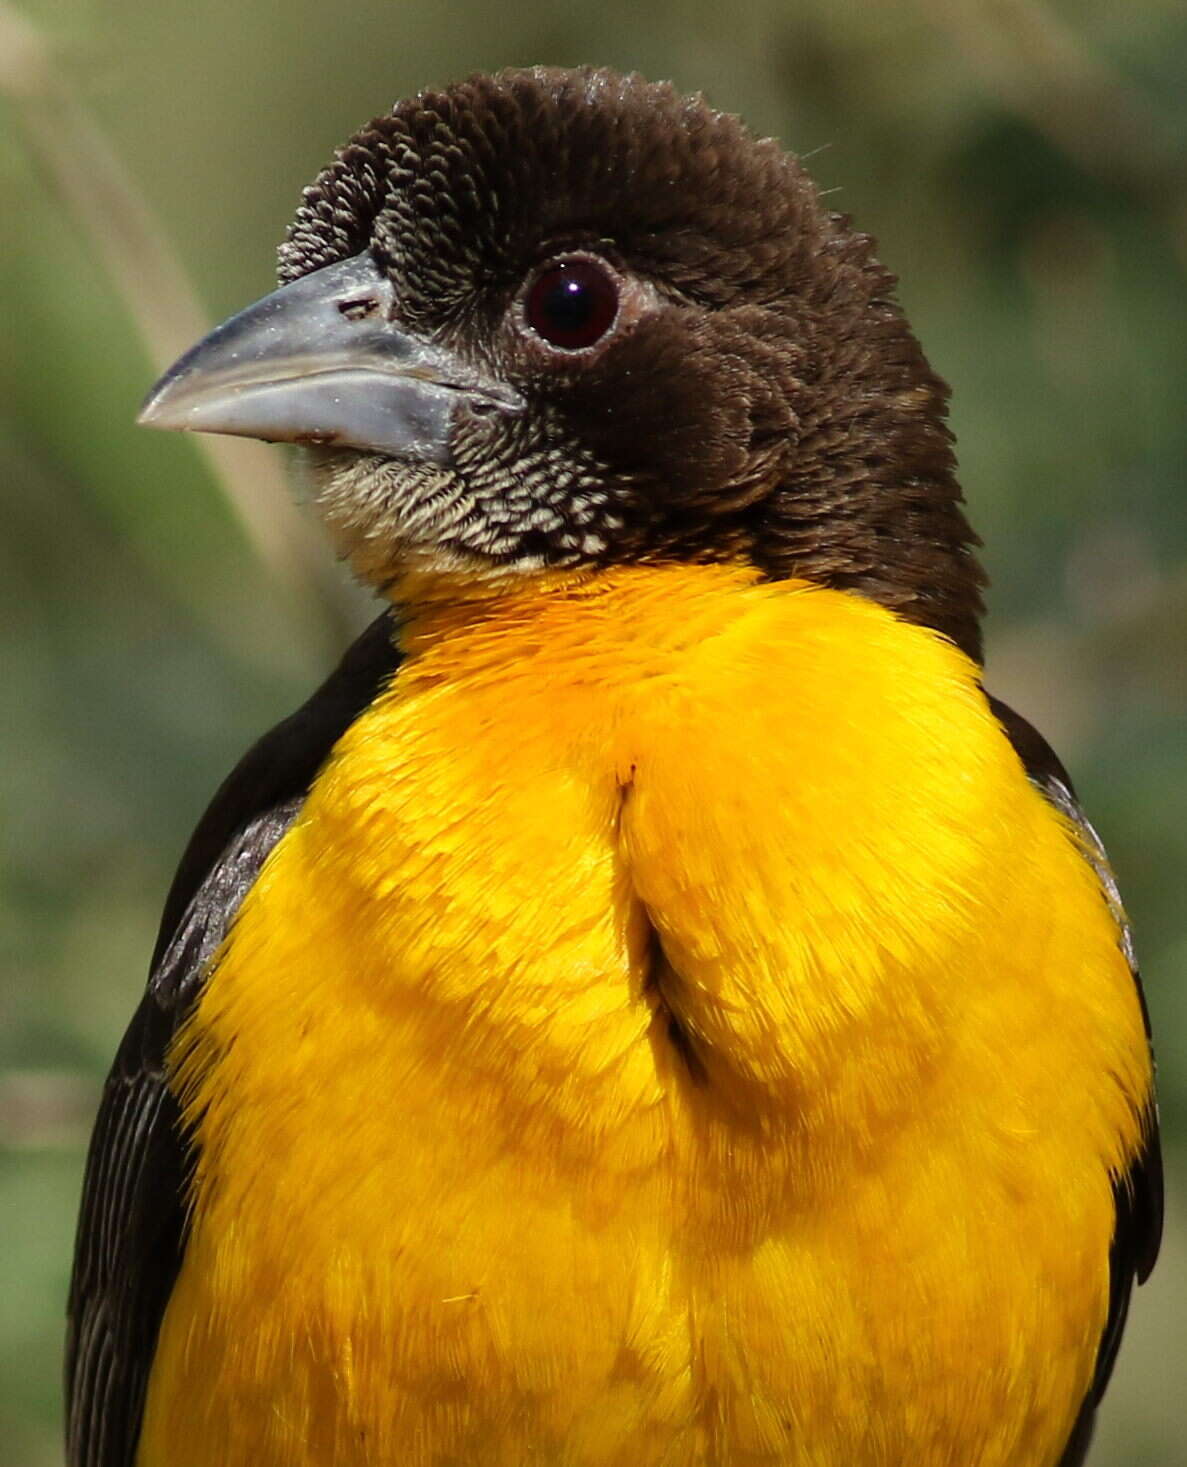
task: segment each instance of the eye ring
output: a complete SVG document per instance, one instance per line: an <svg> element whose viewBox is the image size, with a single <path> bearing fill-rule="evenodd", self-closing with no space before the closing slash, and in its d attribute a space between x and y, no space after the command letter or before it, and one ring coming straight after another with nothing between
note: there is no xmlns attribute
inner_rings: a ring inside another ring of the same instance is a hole
<svg viewBox="0 0 1187 1467"><path fill-rule="evenodd" d="M521 302L522 321L528 332L551 350L574 355L591 349L612 333L620 318L623 290L619 276L606 262L594 255L572 254L551 259L539 267L528 280Z"/></svg>

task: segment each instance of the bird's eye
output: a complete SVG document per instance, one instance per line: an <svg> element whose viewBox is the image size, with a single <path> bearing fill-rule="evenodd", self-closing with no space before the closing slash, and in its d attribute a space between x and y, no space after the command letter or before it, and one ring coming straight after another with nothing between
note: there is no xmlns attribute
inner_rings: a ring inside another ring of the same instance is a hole
<svg viewBox="0 0 1187 1467"><path fill-rule="evenodd" d="M609 268L594 259L577 257L555 261L545 266L530 284L524 302L524 317L530 329L551 346L564 350L575 351L593 346L608 333L617 318L619 306L619 283Z"/></svg>

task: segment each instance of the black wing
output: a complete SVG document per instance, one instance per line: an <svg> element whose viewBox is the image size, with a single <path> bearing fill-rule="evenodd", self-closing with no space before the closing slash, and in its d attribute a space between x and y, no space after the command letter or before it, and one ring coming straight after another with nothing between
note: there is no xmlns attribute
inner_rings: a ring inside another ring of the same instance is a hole
<svg viewBox="0 0 1187 1467"><path fill-rule="evenodd" d="M1134 1282L1143 1283L1154 1266L1160 1246L1163 1215L1163 1176L1157 1110L1152 1097L1145 1120L1144 1143L1125 1174L1114 1182L1116 1217L1110 1253L1110 1300L1105 1328L1098 1349L1094 1378L1059 1467L1081 1467L1091 1441L1096 1410L1108 1384L1122 1336ZM1079 804L1067 772L1042 736L1023 718L997 699L990 698L990 705L1022 761L1029 777L1049 801L1077 826L1084 849L1100 881L1107 902L1117 920L1122 948L1133 975L1149 1040L1150 1025L1133 946L1132 935L1103 845Z"/></svg>
<svg viewBox="0 0 1187 1467"><path fill-rule="evenodd" d="M165 1083L164 1062L170 1040L200 992L207 966L267 855L293 820L332 746L389 679L397 664L391 614L385 612L351 646L337 669L309 701L256 744L221 787L190 840L167 899L145 994L120 1047L104 1091L87 1159L70 1297L66 1365L67 1456L70 1467L133 1467L156 1336L185 1250L187 1180L192 1161L182 1134L177 1103Z"/></svg>

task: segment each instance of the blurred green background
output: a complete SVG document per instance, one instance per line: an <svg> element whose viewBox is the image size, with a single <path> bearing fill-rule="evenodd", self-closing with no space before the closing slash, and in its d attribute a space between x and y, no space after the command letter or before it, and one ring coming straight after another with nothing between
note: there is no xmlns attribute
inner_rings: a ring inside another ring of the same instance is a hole
<svg viewBox="0 0 1187 1467"><path fill-rule="evenodd" d="M506 63L595 61L675 79L804 153L834 203L876 234L933 363L952 384L963 479L991 578L990 684L1042 727L1066 759L1111 850L1136 926L1159 1047L1170 1189L1168 1238L1155 1284L1139 1294L1092 1460L1095 1467L1166 1467L1187 1458L1187 1221L1180 1185L1187 1146L1187 759L1187 520L1182 499L1187 440L1187 9L1180 1L891 0L602 0L597 4L199 0L43 0L0 11L0 702L3 711L0 1065L0 1467L57 1463L62 1312L85 1139L102 1075L139 992L163 894L184 840L213 787L256 733L301 700L368 609L285 497L282 451L226 440L214 447L133 428L136 404L158 369L203 326L270 288L273 251L303 186L356 125L419 86Z"/></svg>

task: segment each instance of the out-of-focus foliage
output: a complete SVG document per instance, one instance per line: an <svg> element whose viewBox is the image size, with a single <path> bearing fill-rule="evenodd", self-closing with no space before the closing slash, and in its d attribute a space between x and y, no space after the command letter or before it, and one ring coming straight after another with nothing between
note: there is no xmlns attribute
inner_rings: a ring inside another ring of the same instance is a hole
<svg viewBox="0 0 1187 1467"><path fill-rule="evenodd" d="M288 540L263 560L193 442L134 430L135 405L154 374L133 306L167 337L170 303L140 257L128 207L93 161L108 147L138 209L153 215L212 319L269 288L272 253L302 186L357 124L416 87L504 63L595 61L675 79L804 152L833 201L877 235L931 359L952 383L964 482L991 574L990 683L1045 729L1070 765L1111 850L1138 932L1159 1046L1171 1187L1169 1238L1154 1286L1140 1292L1093 1458L1096 1467L1158 1467L1182 1460L1187 1401L1179 1376L1187 1337L1187 1224L1179 1194L1187 1125L1187 922L1181 888L1187 867L1187 529L1182 480L1187 447L1187 12L1178 0L942 0L605 1L587 6L472 0L181 4L181 0L28 0L22 31L0 10L0 652L3 986L0 990L0 1467L43 1467L56 1461L62 1311L85 1136L101 1076L136 1000L170 870L205 799L250 738L304 695L365 609L343 583L329 593ZM255 492L241 465L229 480L240 496ZM70 205L60 169L77 162Z"/></svg>

